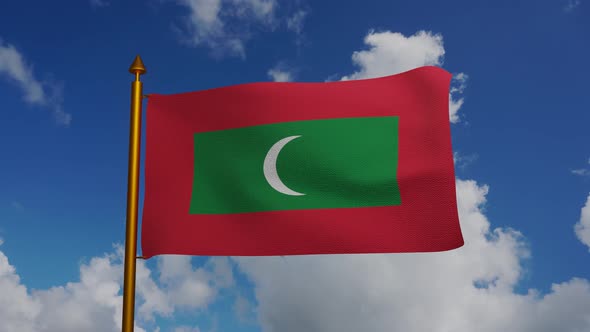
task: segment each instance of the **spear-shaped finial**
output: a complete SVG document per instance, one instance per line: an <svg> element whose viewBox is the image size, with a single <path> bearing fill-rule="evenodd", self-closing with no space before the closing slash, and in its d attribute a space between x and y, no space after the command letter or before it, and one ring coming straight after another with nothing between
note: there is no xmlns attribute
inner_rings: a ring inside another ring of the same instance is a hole
<svg viewBox="0 0 590 332"><path fill-rule="evenodd" d="M129 72L133 74L137 74L141 75L145 73L146 73L146 69L144 65L140 56L138 55L137 55L130 67L129 70Z"/></svg>

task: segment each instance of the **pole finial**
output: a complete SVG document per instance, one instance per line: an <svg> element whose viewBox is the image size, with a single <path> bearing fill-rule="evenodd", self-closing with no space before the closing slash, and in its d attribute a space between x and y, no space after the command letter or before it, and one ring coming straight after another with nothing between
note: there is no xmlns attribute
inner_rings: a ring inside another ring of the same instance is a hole
<svg viewBox="0 0 590 332"><path fill-rule="evenodd" d="M134 60L129 69L129 72L133 74L137 74L141 75L145 73L146 73L146 69L144 65L140 56L138 55L137 55Z"/></svg>

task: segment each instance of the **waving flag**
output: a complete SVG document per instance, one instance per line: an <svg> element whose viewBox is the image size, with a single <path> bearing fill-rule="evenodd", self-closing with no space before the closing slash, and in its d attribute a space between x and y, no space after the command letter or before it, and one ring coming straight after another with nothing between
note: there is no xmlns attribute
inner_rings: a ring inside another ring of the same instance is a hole
<svg viewBox="0 0 590 332"><path fill-rule="evenodd" d="M324 83L254 83L174 95L150 95L147 110L146 165L145 198L142 222L142 253L145 258L161 254L212 255L272 255L441 251L460 247L463 242L458 222L448 109L448 92L451 75L438 67L422 67L402 74L374 79Z"/></svg>

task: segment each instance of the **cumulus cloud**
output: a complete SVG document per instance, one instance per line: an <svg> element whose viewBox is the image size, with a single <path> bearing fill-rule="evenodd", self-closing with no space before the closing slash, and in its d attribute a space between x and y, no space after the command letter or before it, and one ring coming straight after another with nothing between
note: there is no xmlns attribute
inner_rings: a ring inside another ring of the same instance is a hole
<svg viewBox="0 0 590 332"><path fill-rule="evenodd" d="M272 25L275 19L274 15L277 4L275 0L179 0L179 4L189 9L189 14L186 18L183 31L184 39L189 45L196 46L205 45L211 49L216 56L226 54L245 57L245 42L249 37L248 28L250 24L258 24L264 26Z"/></svg>
<svg viewBox="0 0 590 332"><path fill-rule="evenodd" d="M590 248L590 195L589 195L585 204L581 211L580 219L578 223L576 223L574 227L575 233L579 240Z"/></svg>
<svg viewBox="0 0 590 332"><path fill-rule="evenodd" d="M0 76L4 76L17 85L22 91L25 102L29 104L45 107L51 109L56 121L60 124L65 125L69 125L71 121L71 115L67 113L63 110L61 96L61 88L59 85L46 83L40 81L34 76L32 66L28 65L24 59L24 57L13 45L5 43L0 38Z"/></svg>
<svg viewBox="0 0 590 332"><path fill-rule="evenodd" d="M267 71L267 76L275 82L289 82L294 81L297 72L296 68L290 65L285 61L280 61L273 67Z"/></svg>
<svg viewBox="0 0 590 332"><path fill-rule="evenodd" d="M515 293L515 288L523 273L523 262L530 255L521 234L509 228L493 228L483 212L489 187L471 181L457 180L458 209L466 246L452 251L435 253L375 255L297 256L289 257L288 262L276 257L237 257L240 268L254 281L258 303L259 321L264 331L375 331L466 331L584 331L590 329L590 283L583 279L574 279L552 285L550 293L544 296L534 289L524 294Z"/></svg>
<svg viewBox="0 0 590 332"><path fill-rule="evenodd" d="M387 31L381 32L370 31L363 41L370 48L367 50L355 51L352 56L353 63L361 68L353 74L342 77L342 80L361 79L391 75L407 71L421 66L441 64L445 53L442 35L424 31L420 31L411 36L407 37L400 33Z"/></svg>
<svg viewBox="0 0 590 332"><path fill-rule="evenodd" d="M350 75L342 76L342 80L364 79L392 75L407 71L418 67L431 65L436 66L442 66L445 52L442 35L426 31L420 31L408 37L400 33L387 31L381 32L369 31L363 42L370 48L366 50L355 51L352 56L352 61L360 69ZM458 97L465 89L468 76L464 73L459 73L454 76L449 98L449 118L452 123L456 123L460 120L458 112L463 104L463 98Z"/></svg>
<svg viewBox="0 0 590 332"><path fill-rule="evenodd" d="M293 80L292 73L288 71L276 68L271 68L273 69L268 70L267 74L273 81L278 82L289 82Z"/></svg>
<svg viewBox="0 0 590 332"><path fill-rule="evenodd" d="M123 249L117 245L115 252L94 258L80 267L80 280L41 290L29 290L21 282L15 268L9 262L5 254L0 251L0 316L0 331L36 332L101 331L121 331L122 301ZM231 268L227 259L213 259L206 264L206 268L193 268L185 257L181 259L176 256L162 256L158 258L159 278L154 277L143 261L137 261L136 303L137 303L135 331L141 332L154 321L154 315L170 317L176 309L191 308L204 308L211 302L219 288L233 285L233 278ZM197 328L180 327L180 331L198 331Z"/></svg>
<svg viewBox="0 0 590 332"><path fill-rule="evenodd" d="M574 278L570 280L553 284L548 295L532 289L523 294L517 292L516 288L524 273L524 262L530 258L530 251L522 234L510 228L493 227L484 212L489 187L470 180L456 180L459 217L465 245L459 249L436 253L292 256L285 259L277 257L235 257L240 269L253 281L258 306L256 310L259 323L264 331L336 331L340 332L353 331L448 331L461 332L480 331L484 332L509 331L521 332L544 331L590 331L590 284L587 280ZM408 37L392 32L369 33L364 40L370 49L354 52L353 59L359 70L341 79L358 79L390 75L426 65L441 65L445 53L441 36L422 31ZM456 95L464 92L467 75L459 72L454 78L450 93ZM456 98L456 109L463 104ZM454 112L449 114L452 122Z"/></svg>
<svg viewBox="0 0 590 332"><path fill-rule="evenodd" d="M27 332L36 330L36 325L33 320L39 315L41 309L41 305L38 300L34 299L28 295L25 287L20 283L20 279L16 272L15 268L10 264L7 257L0 251L0 290L2 294L0 298L0 326L2 330L11 331L18 331Z"/></svg>
<svg viewBox="0 0 590 332"><path fill-rule="evenodd" d="M166 297L169 303L176 306L192 309L203 307L210 303L216 294L216 290L209 285L210 275L204 268L193 268L191 264L191 256L166 256L158 260L158 267L160 271L160 282L166 285L165 289Z"/></svg>
<svg viewBox="0 0 590 332"><path fill-rule="evenodd" d="M0 252L0 301L0 330L25 332L32 331L46 332L55 331L115 331L120 330L120 322L122 311L122 297L118 295L120 287L122 271L122 266L116 262L117 258L112 255L94 258L87 264L83 264L80 268L80 282L70 282L63 286L58 286L45 290L34 290L29 292L21 282L15 268L9 262L4 253ZM144 331L139 326L136 331Z"/></svg>

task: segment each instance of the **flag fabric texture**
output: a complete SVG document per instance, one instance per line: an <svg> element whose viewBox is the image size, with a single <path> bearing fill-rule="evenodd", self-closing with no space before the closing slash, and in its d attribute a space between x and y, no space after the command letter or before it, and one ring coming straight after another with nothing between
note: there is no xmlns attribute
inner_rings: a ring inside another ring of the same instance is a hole
<svg viewBox="0 0 590 332"><path fill-rule="evenodd" d="M142 255L146 258L163 254L249 256L312 254L422 252L450 250L463 245L457 211L448 106L450 74L440 68L427 66L383 78L323 83L253 83L173 95L151 94L147 104L145 180L145 194L141 230Z"/></svg>

